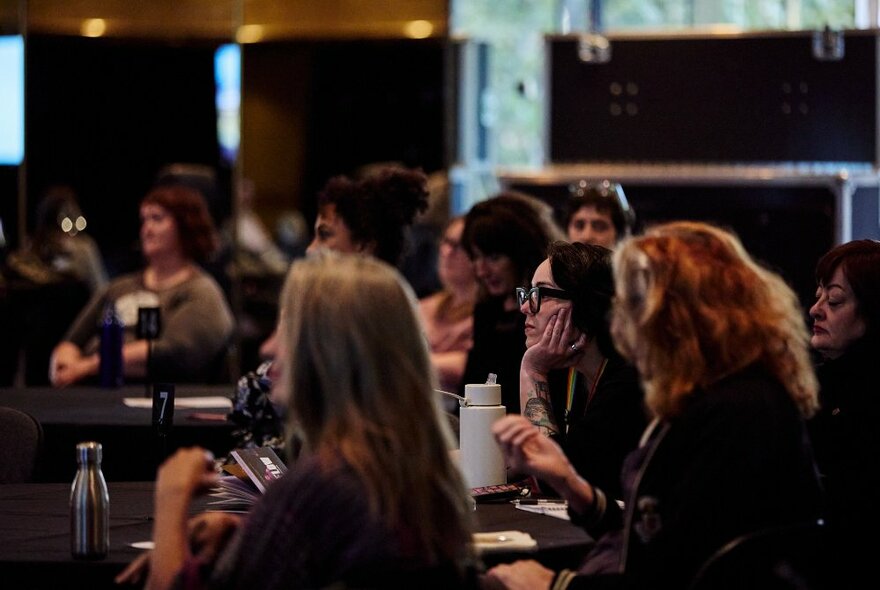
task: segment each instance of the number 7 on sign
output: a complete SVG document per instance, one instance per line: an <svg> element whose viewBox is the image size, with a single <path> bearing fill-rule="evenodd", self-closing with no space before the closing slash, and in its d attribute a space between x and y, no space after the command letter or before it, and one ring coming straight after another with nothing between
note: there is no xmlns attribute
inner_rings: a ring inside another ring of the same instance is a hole
<svg viewBox="0 0 880 590"><path fill-rule="evenodd" d="M167 430L171 425L173 421L174 405L174 386L171 384L155 384L153 387L152 420L153 426L162 430Z"/></svg>

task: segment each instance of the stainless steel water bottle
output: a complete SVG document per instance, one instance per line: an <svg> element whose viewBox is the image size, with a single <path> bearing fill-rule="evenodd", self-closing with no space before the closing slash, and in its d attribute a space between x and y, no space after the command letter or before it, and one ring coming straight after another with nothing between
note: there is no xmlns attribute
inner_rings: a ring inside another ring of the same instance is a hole
<svg viewBox="0 0 880 590"><path fill-rule="evenodd" d="M109 548L109 497L107 485L101 469L102 447L98 442L89 441L80 443L76 447L78 470L71 489L70 502L71 549L73 557L80 559L102 559L107 555Z"/></svg>

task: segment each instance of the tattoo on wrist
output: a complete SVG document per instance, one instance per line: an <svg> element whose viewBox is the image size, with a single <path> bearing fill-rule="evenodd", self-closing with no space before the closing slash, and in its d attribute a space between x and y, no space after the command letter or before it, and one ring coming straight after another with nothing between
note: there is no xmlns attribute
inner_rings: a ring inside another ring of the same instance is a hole
<svg viewBox="0 0 880 590"><path fill-rule="evenodd" d="M549 400L550 395L548 382L544 381L536 381L532 380L532 388L526 392L526 397L529 399L539 398L540 399Z"/></svg>
<svg viewBox="0 0 880 590"><path fill-rule="evenodd" d="M552 409L548 400L540 397L535 397L527 400L524 411L524 416L531 422L540 428L543 433L549 435L558 433L558 428L553 418Z"/></svg>

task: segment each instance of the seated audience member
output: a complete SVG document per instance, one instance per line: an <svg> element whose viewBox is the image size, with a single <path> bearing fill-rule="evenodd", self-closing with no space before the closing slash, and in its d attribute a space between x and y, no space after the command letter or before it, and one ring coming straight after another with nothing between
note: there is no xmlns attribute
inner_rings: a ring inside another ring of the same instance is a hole
<svg viewBox="0 0 880 590"><path fill-rule="evenodd" d="M400 167L387 167L360 180L353 180L344 176L338 176L329 180L318 196L318 213L315 223L314 238L307 250L312 251L322 248L344 252L358 252L371 255L396 267L400 265L407 243L407 230L414 220L417 213L427 208L428 204L427 178L422 172Z"/></svg>
<svg viewBox="0 0 880 590"><path fill-rule="evenodd" d="M318 212L314 227L314 236L306 251L310 253L324 249L347 253L361 253L373 256L399 268L407 245L407 231L418 213L428 207L427 178L421 171L391 165L377 168L359 181L345 176L335 176L328 181L318 195ZM274 346L273 340L278 336L274 333L260 346L260 356L268 358L267 351Z"/></svg>
<svg viewBox="0 0 880 590"><path fill-rule="evenodd" d="M447 170L432 172L427 178L427 186L429 193L427 208L416 216L410 228L410 246L405 253L399 268L419 298L424 298L443 289L442 281L439 275L438 263L440 243L444 231L451 219L450 187Z"/></svg>
<svg viewBox="0 0 880 590"><path fill-rule="evenodd" d="M103 259L95 241L86 231L86 220L79 206L76 194L69 185L50 185L44 193L36 212L36 223L33 234L23 247L9 254L4 274L8 277L9 313L4 320L6 344L17 362L20 351L24 357L24 383L29 386L49 385L48 370L52 351L61 339L74 319L93 295L107 284L108 279Z"/></svg>
<svg viewBox="0 0 880 590"><path fill-rule="evenodd" d="M236 184L236 207L233 214L221 224L221 239L226 275L237 282L240 293L245 294L240 300L236 315L239 359L242 366L250 367L259 365L259 346L274 330L277 320L277 301L279 292L291 260L277 244L273 235L256 211L257 189L253 179L241 178Z"/></svg>
<svg viewBox="0 0 880 590"><path fill-rule="evenodd" d="M521 311L525 316L526 351L522 359L520 378L520 398L524 415L543 432L561 445L574 470L614 498L621 498L620 474L625 456L637 447L639 439L648 422L638 375L634 367L622 359L612 344L609 316L614 289L610 250L600 246L558 241L551 244L547 259L537 267L530 287L517 289Z"/></svg>
<svg viewBox="0 0 880 590"><path fill-rule="evenodd" d="M460 242L465 222L463 217L456 217L445 228L440 244L438 270L443 287L441 291L419 300L420 313L430 348L432 364L437 372L440 388L446 391L455 392L459 390L468 352L471 346L473 333L473 313L477 286L472 264Z"/></svg>
<svg viewBox="0 0 880 590"><path fill-rule="evenodd" d="M233 249L236 273L246 277L284 275L289 267L290 260L276 243L274 238L255 210L256 188L254 181L248 178L243 178L238 182L236 191L237 207L234 216L226 220L222 225L221 231L223 240L229 248Z"/></svg>
<svg viewBox="0 0 880 590"><path fill-rule="evenodd" d="M820 410L809 424L818 464L829 499L829 520L837 559L841 560L835 568L854 587L869 574L866 569L874 556L874 545L863 540L880 526L880 516L873 508L875 494L880 487L880 429L876 423L880 412L880 398L877 394L876 377L877 364L880 359L880 242L866 239L853 241L833 248L820 259L816 268L817 291L816 302L809 311L813 324L812 347L821 357L817 370L820 387Z"/></svg>
<svg viewBox="0 0 880 590"><path fill-rule="evenodd" d="M232 314L219 285L198 265L216 249L217 236L203 198L197 190L180 185L156 186L145 197L140 206L141 225L140 234L142 252L146 265L142 271L118 277L94 297L82 311L52 355L50 378L55 386L66 386L94 378L99 372L100 322L106 308L111 306L125 325L123 353L124 376L126 380L140 380L146 378L176 382L209 382L218 378L219 366L223 365L234 326ZM135 339L139 307L160 307L161 334L153 341Z"/></svg>
<svg viewBox="0 0 880 590"><path fill-rule="evenodd" d="M300 439L302 451L285 475L270 486L244 520L228 514L208 512L197 518L204 532L189 540L186 521L193 496L210 488L217 480L212 458L199 448L181 449L157 471L153 555L135 562L117 580L136 582L149 560L148 588L259 588L263 590L309 588L462 588L477 587L471 544L471 504L460 475L449 454L453 439L433 395L430 362L417 314L415 295L400 274L387 264L366 256L327 253L294 261L282 293L277 358L282 367L275 388L288 407L290 435ZM193 550L193 542L219 556L209 561ZM222 548L217 546L231 526L234 536Z"/></svg>
<svg viewBox="0 0 880 590"><path fill-rule="evenodd" d="M86 223L73 189L66 185L53 185L47 189L37 209L36 226L30 245L32 252L56 272L64 276L70 277L85 284L92 295L107 284L108 279L101 254L93 238L85 232Z"/></svg>
<svg viewBox="0 0 880 590"><path fill-rule="evenodd" d="M635 216L619 184L606 180L592 184L582 181L571 187L571 196L565 208L563 223L569 241L600 245L613 250L617 243L634 232Z"/></svg>
<svg viewBox="0 0 880 590"><path fill-rule="evenodd" d="M655 227L645 235L624 241L613 256L616 294L611 327L616 347L639 369L648 405L655 418L623 468L625 508L610 500L603 491L577 474L558 445L521 416L505 416L492 427L510 464L550 482L568 501L573 521L583 524L597 541L578 573L567 570L556 573L531 560L496 566L487 573L489 579L514 589L581 588L687 588L703 561L738 535L777 525L813 522L821 517L823 498L804 423L817 409L817 384L809 356L808 335L797 297L780 277L756 265L735 236L703 223L679 222Z"/></svg>
<svg viewBox="0 0 880 590"><path fill-rule="evenodd" d="M466 215L462 242L473 264L479 287L478 297L473 316L473 346L469 352L460 390L463 394L464 385L471 383L485 383L490 373L495 374L502 391L502 401L508 413L520 413L519 378L520 363L525 350L524 315L520 313L515 288L528 283L535 269L546 256L550 242L563 238L552 217L552 208L531 196L513 192L503 192L473 206Z"/></svg>

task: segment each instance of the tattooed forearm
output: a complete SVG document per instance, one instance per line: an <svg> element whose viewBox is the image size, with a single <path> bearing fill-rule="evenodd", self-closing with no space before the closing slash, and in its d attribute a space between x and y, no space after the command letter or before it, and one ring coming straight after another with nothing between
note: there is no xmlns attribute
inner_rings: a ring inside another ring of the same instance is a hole
<svg viewBox="0 0 880 590"><path fill-rule="evenodd" d="M528 398L540 398L546 400L549 405L550 394L549 387L547 381L538 381L532 380L532 387L526 394Z"/></svg>
<svg viewBox="0 0 880 590"><path fill-rule="evenodd" d="M531 397L526 403L525 409L523 413L526 418L540 429L543 434L550 435L558 433L558 428L555 422L549 400L542 397Z"/></svg>

